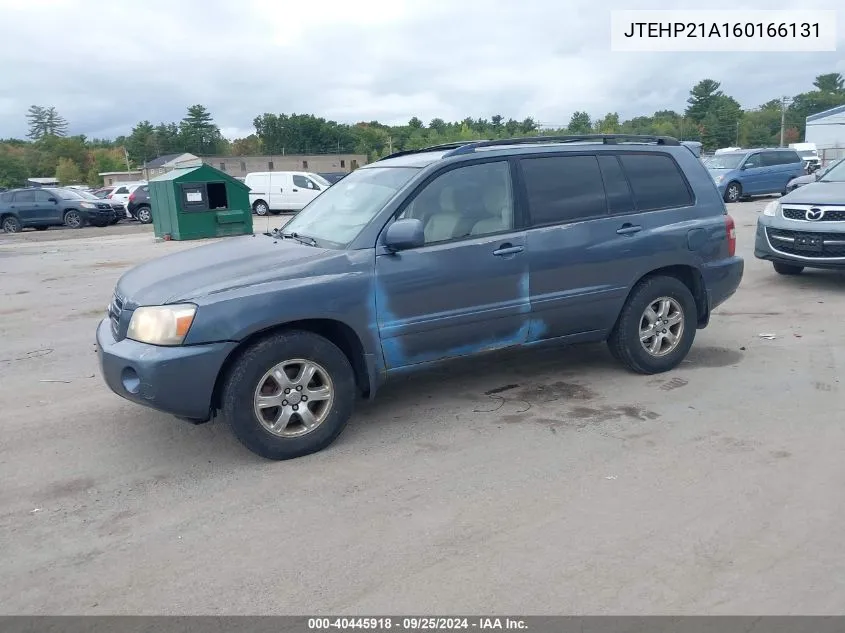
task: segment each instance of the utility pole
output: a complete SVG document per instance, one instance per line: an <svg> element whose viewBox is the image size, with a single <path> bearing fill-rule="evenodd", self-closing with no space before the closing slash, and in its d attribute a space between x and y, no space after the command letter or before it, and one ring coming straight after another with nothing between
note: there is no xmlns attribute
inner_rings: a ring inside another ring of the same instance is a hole
<svg viewBox="0 0 845 633"><path fill-rule="evenodd" d="M780 146L783 147L785 139L785 118L786 108L789 97L783 95L781 102L782 107L781 116L780 142Z"/></svg>
<svg viewBox="0 0 845 633"><path fill-rule="evenodd" d="M738 119L737 123L736 140L735 146L739 147L740 133L740 122Z"/></svg>
<svg viewBox="0 0 845 633"><path fill-rule="evenodd" d="M129 158L128 153L124 145L123 150L123 151L125 159L127 171L131 170Z"/></svg>

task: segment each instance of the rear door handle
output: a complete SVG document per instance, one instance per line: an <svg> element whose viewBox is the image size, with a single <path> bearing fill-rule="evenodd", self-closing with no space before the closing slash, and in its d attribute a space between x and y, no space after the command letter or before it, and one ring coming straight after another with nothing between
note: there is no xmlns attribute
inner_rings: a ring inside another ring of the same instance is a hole
<svg viewBox="0 0 845 633"><path fill-rule="evenodd" d="M525 248L522 246L516 246L506 243L496 250L492 251L494 256L503 256L510 255L522 252Z"/></svg>
<svg viewBox="0 0 845 633"><path fill-rule="evenodd" d="M627 223L622 225L619 229L617 229L616 233L622 235L629 235L637 233L643 230L641 226L634 225Z"/></svg>

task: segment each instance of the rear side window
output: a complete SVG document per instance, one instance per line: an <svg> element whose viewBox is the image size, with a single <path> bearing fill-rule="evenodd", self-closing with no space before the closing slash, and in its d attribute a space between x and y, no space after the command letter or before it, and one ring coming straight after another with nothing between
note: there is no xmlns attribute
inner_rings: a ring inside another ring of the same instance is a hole
<svg viewBox="0 0 845 633"><path fill-rule="evenodd" d="M607 211L605 192L597 158L593 156L559 156L560 157L525 158L521 160L521 164L528 196L528 200L532 224L536 226L541 225L567 222L605 215Z"/></svg>
<svg viewBox="0 0 845 633"><path fill-rule="evenodd" d="M796 163L800 163L804 161L799 154L794 151L789 152L781 152L784 156L781 162L789 164Z"/></svg>
<svg viewBox="0 0 845 633"><path fill-rule="evenodd" d="M630 212L634 209L633 198L626 178L616 156L608 155L601 155L598 159L606 193L609 213L613 214Z"/></svg>
<svg viewBox="0 0 845 633"><path fill-rule="evenodd" d="M5 203L11 203L13 197L13 193L2 193L4 194L0 194L0 202Z"/></svg>
<svg viewBox="0 0 845 633"><path fill-rule="evenodd" d="M672 158L664 154L632 154L621 154L620 160L630 183L638 211L645 211L687 206L693 203L692 196L685 178Z"/></svg>
<svg viewBox="0 0 845 633"><path fill-rule="evenodd" d="M31 203L35 201L35 196L34 191L20 191L15 194L15 203Z"/></svg>
<svg viewBox="0 0 845 633"><path fill-rule="evenodd" d="M120 187L113 192L115 194L124 194L129 193L127 187Z"/></svg>

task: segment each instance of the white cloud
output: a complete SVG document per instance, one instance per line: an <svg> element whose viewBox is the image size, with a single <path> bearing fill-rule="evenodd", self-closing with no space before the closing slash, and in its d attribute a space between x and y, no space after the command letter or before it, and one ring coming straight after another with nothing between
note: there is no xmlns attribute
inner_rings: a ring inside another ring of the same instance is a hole
<svg viewBox="0 0 845 633"><path fill-rule="evenodd" d="M614 8L634 8L631 1L543 0L334 0L310 3L299 0L150 0L140 4L123 0L0 0L0 81L0 137L23 136L26 130L25 112L30 104L53 105L70 121L71 132L97 136L125 135L138 120L179 121L188 105L201 103L209 107L227 137L250 133L253 117L265 112L311 113L348 122L377 119L389 123L406 122L410 117L455 119L501 115L520 119L530 115L541 122L566 123L574 110L587 110L594 118L616 110L624 119L662 109L682 110L691 85L707 76L722 82L722 88L747 107L809 89L815 74L845 71L845 61L840 53L678 54L614 53L609 50L610 11ZM743 8L796 8L794 2L747 1ZM835 0L807 0L800 5L807 8L837 8ZM679 0L670 8L697 8L695 0ZM709 2L710 9L733 8L734 2ZM845 46L845 22L838 24L839 41Z"/></svg>

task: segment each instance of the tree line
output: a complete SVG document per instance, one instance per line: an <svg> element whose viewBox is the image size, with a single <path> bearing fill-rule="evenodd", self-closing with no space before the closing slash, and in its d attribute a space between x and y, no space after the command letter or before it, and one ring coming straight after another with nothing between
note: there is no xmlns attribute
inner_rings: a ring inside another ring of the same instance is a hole
<svg viewBox="0 0 845 633"><path fill-rule="evenodd" d="M747 147L780 145L782 115L784 119L784 144L803 139L806 116L845 104L845 81L838 72L816 76L813 89L784 100L778 97L746 110L713 79L704 79L692 86L685 111L664 110L622 121L616 111L594 118L585 111L574 112L566 126L554 128L542 125L530 117L520 121L497 114L487 118L467 118L452 123L436 117L426 124L415 115L404 125L392 126L373 121L350 124L340 123L310 114L261 114L253 119L254 133L234 140L225 139L205 105L191 105L180 122L138 122L128 135L109 140L67 135L68 123L52 106L31 106L26 115L29 126L28 140L0 140L0 186L18 186L29 177L54 176L64 184L85 182L93 186L103 183L98 173L140 167L147 161L164 154L188 152L198 155L261 155L343 153L367 154L369 161L399 150L416 149L447 142L516 137L541 134L578 134L601 133L655 134L702 142L705 151L732 145Z"/></svg>

